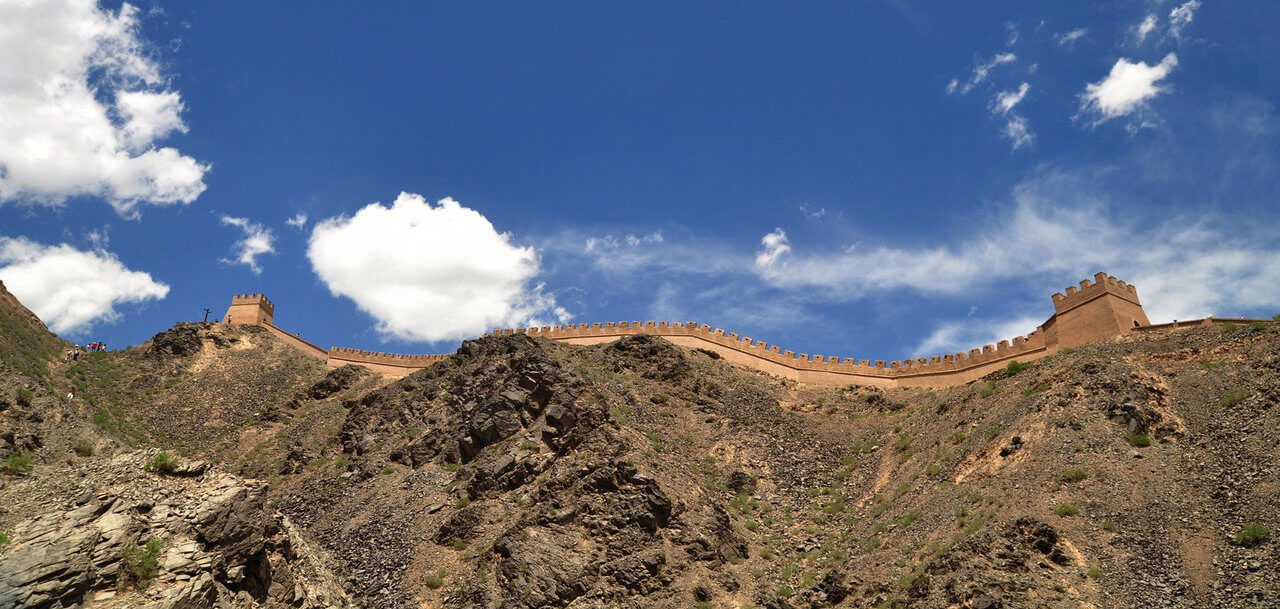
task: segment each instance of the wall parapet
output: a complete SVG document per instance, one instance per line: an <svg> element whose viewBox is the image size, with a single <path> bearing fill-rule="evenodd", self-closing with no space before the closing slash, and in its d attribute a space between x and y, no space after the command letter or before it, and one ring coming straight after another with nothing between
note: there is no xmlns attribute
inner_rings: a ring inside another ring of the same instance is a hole
<svg viewBox="0 0 1280 609"><path fill-rule="evenodd" d="M596 344L630 335L647 334L664 337L681 346L709 348L734 363L803 381L827 384L867 384L879 386L938 386L963 383L992 372L1014 358L1030 361L1056 352L1067 339L1079 342L1153 328L1145 319L1135 286L1101 272L1052 296L1054 314L1032 332L960 352L890 361L799 352L695 321L615 321L493 329L488 336L525 335L578 344ZM335 347L326 351L272 325L273 304L262 294L239 294L232 298L232 306L255 305L265 310L269 318L246 322L267 326L300 349L325 358L330 367L357 363L391 376L401 376L448 359L452 355L411 355ZM1118 308L1125 317L1098 312ZM1119 298L1088 306L1083 306L1103 297ZM229 310L227 321L233 321ZM1136 327L1125 326L1131 321Z"/></svg>

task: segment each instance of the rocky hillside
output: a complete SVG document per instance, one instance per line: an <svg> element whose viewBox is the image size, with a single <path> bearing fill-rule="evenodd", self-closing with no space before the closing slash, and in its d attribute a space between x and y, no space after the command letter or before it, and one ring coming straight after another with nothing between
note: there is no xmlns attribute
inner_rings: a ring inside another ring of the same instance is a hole
<svg viewBox="0 0 1280 609"><path fill-rule="evenodd" d="M0 527L11 539L0 548L0 576L30 603L35 590L60 589L60 603L115 607L141 598L161 606L213 606L216 600L248 606L473 607L998 607L1280 607L1280 448L1280 326L1196 328L1108 340L955 387L924 391L807 387L727 365L710 352L688 351L647 335L586 348L515 336L468 341L446 362L392 383L354 366L330 371L254 328L190 324L162 333L146 345L55 369L53 389L78 388L74 401L37 397L41 417L56 412L76 434L91 434L96 450L83 455L65 432L33 431L47 440L6 450L32 456L32 471L8 474L0 491ZM148 585L141 593L127 565L155 539L162 541ZM55 563L89 565L37 579L12 576ZM168 468L147 468L162 450L181 456ZM58 551L47 540L97 539Z"/></svg>

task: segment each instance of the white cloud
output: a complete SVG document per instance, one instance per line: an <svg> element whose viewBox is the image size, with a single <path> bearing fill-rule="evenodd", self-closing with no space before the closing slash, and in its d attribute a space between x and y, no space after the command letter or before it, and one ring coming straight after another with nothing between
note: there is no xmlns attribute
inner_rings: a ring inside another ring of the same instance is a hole
<svg viewBox="0 0 1280 609"><path fill-rule="evenodd" d="M990 61L980 64L976 66L970 79L966 82L962 83L955 79L951 80L947 88L947 93L950 94L958 91L962 94L967 94L974 88L986 80L994 68L1000 65L1016 61L1016 55L1012 52L996 54Z"/></svg>
<svg viewBox="0 0 1280 609"><path fill-rule="evenodd" d="M1056 37L1057 45L1066 47L1073 46L1075 42L1082 38L1087 34L1087 30L1084 28L1078 28L1057 36Z"/></svg>
<svg viewBox="0 0 1280 609"><path fill-rule="evenodd" d="M659 244L665 240L661 231L654 231L646 235L627 234L623 237L619 238L613 235L594 236L585 238L585 252L589 253L596 252L615 251L623 247L634 248L644 245Z"/></svg>
<svg viewBox="0 0 1280 609"><path fill-rule="evenodd" d="M48 246L22 238L0 237L0 281L25 305L36 313L55 333L79 335L86 333L97 323L116 322L121 316L115 307L122 304L137 303L166 298L169 286L152 278L148 273L130 270L113 254L101 249L86 251L77 249L67 244Z"/></svg>
<svg viewBox="0 0 1280 609"><path fill-rule="evenodd" d="M757 267L771 267L782 257L789 253L791 249L788 238L782 228L776 228L773 232L767 234L760 240L765 249L757 253L755 263Z"/></svg>
<svg viewBox="0 0 1280 609"><path fill-rule="evenodd" d="M1135 35L1140 46L1154 30L1157 26L1157 18L1155 14L1148 14L1140 24L1136 28Z"/></svg>
<svg viewBox="0 0 1280 609"><path fill-rule="evenodd" d="M1017 90L998 92L992 101L991 110L993 114L1005 118L1006 122L1003 134L1010 139L1015 150L1031 145L1034 141L1034 135L1031 131L1028 120L1014 111L1015 107L1024 100L1030 89L1029 83L1022 82Z"/></svg>
<svg viewBox="0 0 1280 609"><path fill-rule="evenodd" d="M1191 0L1171 10L1169 17L1169 33L1176 38L1181 38L1183 29L1189 25L1193 21L1196 11L1201 5L1200 0Z"/></svg>
<svg viewBox="0 0 1280 609"><path fill-rule="evenodd" d="M308 221L308 215L304 213L300 212L293 217L285 221L286 225L294 228L301 229L305 227Z"/></svg>
<svg viewBox="0 0 1280 609"><path fill-rule="evenodd" d="M103 196L121 215L134 216L138 203L161 204L191 203L205 190L203 175L210 168L173 148L156 146L166 136L187 130L180 116L184 106L178 92L168 90L157 65L138 36L138 9L126 3L116 12L99 9L93 0L52 0L44 2L0 1L0 201L60 206L70 196Z"/></svg>
<svg viewBox="0 0 1280 609"><path fill-rule="evenodd" d="M546 317L562 322L568 314L556 305L554 298L541 292L541 285L531 285L539 270L539 258L534 248L514 246L510 235L497 232L485 216L446 197L434 206L419 195L402 192L390 207L373 202L352 216L331 218L320 222L312 230L308 253L313 269L334 295L351 298L359 308L376 318L378 330L386 336L415 341L438 341L474 337L494 327L547 324Z"/></svg>
<svg viewBox="0 0 1280 609"><path fill-rule="evenodd" d="M1142 108L1147 102L1167 89L1156 84L1166 78L1178 64L1177 54L1169 53L1158 65L1148 65L1143 62L1131 62L1123 58L1116 61L1108 75L1099 82L1088 84L1081 96L1081 113L1095 115L1095 124L1130 114Z"/></svg>
<svg viewBox="0 0 1280 609"><path fill-rule="evenodd" d="M1007 115L1023 100L1029 91L1030 87L1028 82L1022 82L1017 90L999 92L995 97L993 101L993 112Z"/></svg>
<svg viewBox="0 0 1280 609"><path fill-rule="evenodd" d="M258 223L252 222L246 218L232 217L223 215L220 219L222 224L238 227L243 233L243 238L237 240L233 246L237 256L233 259L222 259L222 261L231 264L241 264L247 266L255 274L261 274L261 269L257 262L258 256L275 252L273 245L274 241L274 235L270 229Z"/></svg>
<svg viewBox="0 0 1280 609"><path fill-rule="evenodd" d="M1020 34L1017 25L1011 22L1006 22L1005 26L1007 33L1006 46L1011 47L1017 43L1020 37Z"/></svg>
<svg viewBox="0 0 1280 609"><path fill-rule="evenodd" d="M907 247L885 245L809 253L790 252L786 257L757 258L756 273L769 285L792 292L803 291L839 301L855 300L898 289L954 297L967 295L976 288L1010 280L1035 281L1057 291L1063 276L1085 278L1102 269L1137 285L1152 321L1230 313L1280 305L1280 231L1262 225L1251 231L1229 223L1219 227L1206 220L1171 215L1159 222L1127 221L1114 212L1092 184L1094 177L1077 173L1046 172L1016 186L1011 207L1000 211L994 220L977 224L973 233L956 235L952 242L933 246ZM777 229L765 238L783 233Z"/></svg>
<svg viewBox="0 0 1280 609"><path fill-rule="evenodd" d="M1010 340L1017 336L1025 336L1046 320L1044 318L1028 317L1021 317L1014 319L970 319L939 324L923 339L908 352L907 356L912 358L961 353L990 344L996 344L1002 340Z"/></svg>

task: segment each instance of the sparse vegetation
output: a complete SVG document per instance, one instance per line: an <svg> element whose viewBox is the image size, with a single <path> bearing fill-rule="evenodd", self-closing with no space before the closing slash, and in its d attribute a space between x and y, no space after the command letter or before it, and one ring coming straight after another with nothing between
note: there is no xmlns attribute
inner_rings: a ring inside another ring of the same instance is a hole
<svg viewBox="0 0 1280 609"><path fill-rule="evenodd" d="M439 570L434 573L429 574L424 577L424 584L428 589L436 590L442 587L447 574L445 570Z"/></svg>
<svg viewBox="0 0 1280 609"><path fill-rule="evenodd" d="M1096 566L1092 566L1087 569L1086 574L1089 578L1096 581L1102 579L1103 573L1100 568Z"/></svg>
<svg viewBox="0 0 1280 609"><path fill-rule="evenodd" d="M466 496L458 498L455 502L455 507L459 508L463 508L467 507L471 504L472 500Z"/></svg>
<svg viewBox="0 0 1280 609"><path fill-rule="evenodd" d="M1225 407L1230 407L1235 406L1243 402L1250 395L1249 391L1241 388L1237 388L1231 390L1219 400L1219 405Z"/></svg>
<svg viewBox="0 0 1280 609"><path fill-rule="evenodd" d="M1046 391L1051 387L1046 383L1041 382L1036 384L1022 392L1022 397L1030 397L1030 396L1041 392Z"/></svg>
<svg viewBox="0 0 1280 609"><path fill-rule="evenodd" d="M15 476L24 476L30 474L33 470L32 459L30 455L19 453L14 453L5 458L3 462L0 462L0 471Z"/></svg>
<svg viewBox="0 0 1280 609"><path fill-rule="evenodd" d="M979 395L984 398L989 397L995 393L997 386L996 381L988 381L984 387L980 390Z"/></svg>
<svg viewBox="0 0 1280 609"><path fill-rule="evenodd" d="M1111 520L1105 520L1101 525L1104 531L1115 533L1117 530L1117 525L1115 521Z"/></svg>
<svg viewBox="0 0 1280 609"><path fill-rule="evenodd" d="M1087 472L1082 468L1074 467L1064 471L1062 478L1068 482L1078 482L1087 478L1088 476Z"/></svg>
<svg viewBox="0 0 1280 609"><path fill-rule="evenodd" d="M1262 544L1270 537L1270 531L1268 527L1260 523L1248 523L1242 527L1240 531L1233 537L1233 543L1239 546L1252 548Z"/></svg>
<svg viewBox="0 0 1280 609"><path fill-rule="evenodd" d="M1072 503L1068 502L1058 504L1053 510L1056 515L1064 517L1075 516L1080 513L1078 508Z"/></svg>
<svg viewBox="0 0 1280 609"><path fill-rule="evenodd" d="M135 588L139 590L146 589L155 575L158 568L158 560L164 545L163 539L151 539L141 546L126 543L120 550L121 563L118 578L119 584L122 589Z"/></svg>
<svg viewBox="0 0 1280 609"><path fill-rule="evenodd" d="M33 399L34 399L34 392L28 388L22 387L18 387L16 390L15 400L18 405L24 407L30 407Z"/></svg>
<svg viewBox="0 0 1280 609"><path fill-rule="evenodd" d="M170 474L177 468L178 462L177 458L168 452L163 451L158 453L148 461L144 467L149 471L160 474Z"/></svg>
<svg viewBox="0 0 1280 609"><path fill-rule="evenodd" d="M990 425L986 430L986 437L990 440L994 439L999 436L1003 432L1002 428L998 425Z"/></svg>
<svg viewBox="0 0 1280 609"><path fill-rule="evenodd" d="M1015 375L1024 370L1030 367L1030 363L1023 363L1016 360L1011 360L1006 368L1006 375L1011 376Z"/></svg>
<svg viewBox="0 0 1280 609"><path fill-rule="evenodd" d="M1201 368L1208 370L1212 370L1221 367L1226 366L1228 362L1219 360L1217 361L1207 361L1201 363Z"/></svg>
<svg viewBox="0 0 1280 609"><path fill-rule="evenodd" d="M76 454L82 457L90 457L94 455L95 451L94 443L90 440L83 438L78 438L74 444L73 449Z"/></svg>
<svg viewBox="0 0 1280 609"><path fill-rule="evenodd" d="M958 445L963 443L966 441L967 437L965 433L960 431L958 431L953 433L952 438L952 443Z"/></svg>
<svg viewBox="0 0 1280 609"><path fill-rule="evenodd" d="M1151 439L1146 434L1130 434L1127 438L1128 443L1132 446L1137 447L1147 447L1151 445Z"/></svg>
<svg viewBox="0 0 1280 609"><path fill-rule="evenodd" d="M1239 329L1239 325L1235 323L1229 322L1224 322L1215 324L1218 328L1224 332L1232 332Z"/></svg>

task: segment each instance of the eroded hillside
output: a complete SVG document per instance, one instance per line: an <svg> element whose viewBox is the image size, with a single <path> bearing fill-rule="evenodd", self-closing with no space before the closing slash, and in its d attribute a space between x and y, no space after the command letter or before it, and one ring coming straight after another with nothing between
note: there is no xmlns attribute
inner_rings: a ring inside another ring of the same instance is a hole
<svg viewBox="0 0 1280 609"><path fill-rule="evenodd" d="M254 328L191 324L177 327L132 350L100 355L70 369L59 363L37 411L75 422L66 433L23 423L47 440L19 450L35 457L31 473L7 476L0 492L0 531L18 532L1 550L0 573L33 549L32 525L126 494L164 498L169 510L190 512L233 482L253 489L243 510L263 533L247 555L233 543L200 545L199 553L232 557L206 569L213 595L247 606L308 606L439 607L1254 607L1280 604L1276 531L1280 512L1280 419L1280 327L1207 327L1100 342L960 386L928 391L810 388L729 366L709 352L688 351L647 335L587 348L516 336L469 341L449 360L393 383L351 366L330 371ZM161 536L178 545L209 539L119 504L138 523L132 543ZM139 592L92 601L120 584L108 566L87 576L80 602L103 607ZM209 464L183 478L143 468L160 449ZM154 576L159 591L178 586L182 561L164 554ZM93 455L75 453L80 435L93 438ZM75 401L54 399L70 385L80 390ZM143 592L155 603L170 597Z"/></svg>

